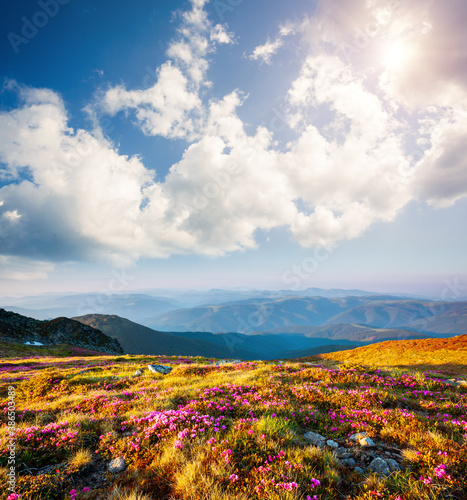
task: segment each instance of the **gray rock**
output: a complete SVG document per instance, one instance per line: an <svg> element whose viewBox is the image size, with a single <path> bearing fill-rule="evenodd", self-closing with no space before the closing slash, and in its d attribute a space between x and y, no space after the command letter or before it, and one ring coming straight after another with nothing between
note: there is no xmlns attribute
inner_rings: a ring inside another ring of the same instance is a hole
<svg viewBox="0 0 467 500"><path fill-rule="evenodd" d="M117 457L113 459L112 459L110 463L109 462L108 470L113 474L117 474L125 470L126 466L126 465L125 461L123 457Z"/></svg>
<svg viewBox="0 0 467 500"><path fill-rule="evenodd" d="M400 466L399 465L394 459L391 458L387 460L387 463L391 471L395 472L396 471L401 470Z"/></svg>
<svg viewBox="0 0 467 500"><path fill-rule="evenodd" d="M346 459L342 460L342 463L348 467L350 468L354 468L356 465L356 463L354 459L350 458L348 459Z"/></svg>
<svg viewBox="0 0 467 500"><path fill-rule="evenodd" d="M374 441L371 438L367 437L366 437L359 440L359 444L363 447L370 447L375 446L375 445Z"/></svg>
<svg viewBox="0 0 467 500"><path fill-rule="evenodd" d="M357 433L351 436L350 436L349 440L351 441L358 442L361 446L365 447L370 446L376 446L372 439L368 437L366 432L360 432L362 433Z"/></svg>
<svg viewBox="0 0 467 500"><path fill-rule="evenodd" d="M386 475L390 474L390 470L387 463L384 459L377 457L371 462L368 469L378 474L382 474Z"/></svg>
<svg viewBox="0 0 467 500"><path fill-rule="evenodd" d="M352 458L352 454L347 452L341 455L342 460L343 459L348 459Z"/></svg>
<svg viewBox="0 0 467 500"><path fill-rule="evenodd" d="M363 469L359 467L355 467L354 470L355 472L363 475L364 474L364 470Z"/></svg>
<svg viewBox="0 0 467 500"><path fill-rule="evenodd" d="M153 365L149 364L148 367L149 371L153 372L154 373L160 373L164 375L170 373L172 370L172 368L167 366L159 365Z"/></svg>
<svg viewBox="0 0 467 500"><path fill-rule="evenodd" d="M328 440L327 439L326 444L329 446L336 449L339 447L338 443L332 440Z"/></svg>
<svg viewBox="0 0 467 500"><path fill-rule="evenodd" d="M305 440L311 441L312 444L319 447L324 447L326 442L326 438L319 434L310 431L303 435Z"/></svg>
<svg viewBox="0 0 467 500"><path fill-rule="evenodd" d="M353 435L349 437L350 442L351 441L358 442L359 440L367 437L367 433L365 432L361 432L359 433L353 434Z"/></svg>
<svg viewBox="0 0 467 500"><path fill-rule="evenodd" d="M139 369L135 371L133 375L134 377L138 377L143 375L143 371L140 369Z"/></svg>

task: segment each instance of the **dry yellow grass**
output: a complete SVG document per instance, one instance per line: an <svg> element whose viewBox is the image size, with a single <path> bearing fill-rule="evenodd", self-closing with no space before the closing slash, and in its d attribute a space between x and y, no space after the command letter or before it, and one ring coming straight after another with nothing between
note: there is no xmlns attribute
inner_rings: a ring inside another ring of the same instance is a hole
<svg viewBox="0 0 467 500"><path fill-rule="evenodd" d="M336 361L341 363L383 368L388 367L406 367L423 369L444 368L449 371L467 375L467 335L445 339L433 339L390 341L375 344L350 350L318 355L320 359Z"/></svg>
<svg viewBox="0 0 467 500"><path fill-rule="evenodd" d="M69 461L70 466L74 468L79 469L88 465L92 462L93 458L92 453L87 449L80 449L73 455Z"/></svg>

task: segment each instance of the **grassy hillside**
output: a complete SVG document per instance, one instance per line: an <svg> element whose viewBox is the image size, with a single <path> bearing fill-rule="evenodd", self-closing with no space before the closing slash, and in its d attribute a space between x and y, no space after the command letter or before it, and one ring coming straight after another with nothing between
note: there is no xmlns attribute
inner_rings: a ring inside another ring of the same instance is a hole
<svg viewBox="0 0 467 500"><path fill-rule="evenodd" d="M181 337L151 329L115 315L104 315L95 314L74 318L74 319L84 324L91 326L100 330L110 337L117 339L127 354L168 355L207 356L221 358L241 357L243 359L254 359L255 355L248 351L228 344L219 345L201 340Z"/></svg>
<svg viewBox="0 0 467 500"><path fill-rule="evenodd" d="M341 369L326 365L314 366L298 362L250 362L217 366L204 358L109 356L103 357L37 358L0 362L0 457L0 491L7 491L8 430L6 425L9 388L13 387L16 407L16 491L23 500L251 500L414 500L465 499L467 467L465 387L453 387L446 380L452 373ZM172 366L172 372L164 376L144 369L149 362ZM135 369L143 369L143 376L134 376ZM352 437L359 432L367 436Z"/></svg>
<svg viewBox="0 0 467 500"><path fill-rule="evenodd" d="M320 358L328 360L338 361L342 363L350 363L372 367L416 367L420 369L437 368L446 368L454 372L467 374L467 334L447 339L435 339L392 341L385 342L357 348L350 351L322 354Z"/></svg>

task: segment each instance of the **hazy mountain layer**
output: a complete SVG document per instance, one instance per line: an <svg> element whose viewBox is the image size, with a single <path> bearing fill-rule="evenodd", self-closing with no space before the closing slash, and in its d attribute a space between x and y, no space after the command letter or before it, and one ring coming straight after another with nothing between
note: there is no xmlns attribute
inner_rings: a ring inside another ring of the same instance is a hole
<svg viewBox="0 0 467 500"><path fill-rule="evenodd" d="M442 302L406 300L395 297L368 296L364 297L329 298L317 297L284 297L277 299L256 299L174 310L145 320L144 324L153 328L165 331L237 332L246 333L271 331L275 333L298 333L297 327L348 324L358 324L373 328L412 330L421 332L445 334L467 333L467 302Z"/></svg>

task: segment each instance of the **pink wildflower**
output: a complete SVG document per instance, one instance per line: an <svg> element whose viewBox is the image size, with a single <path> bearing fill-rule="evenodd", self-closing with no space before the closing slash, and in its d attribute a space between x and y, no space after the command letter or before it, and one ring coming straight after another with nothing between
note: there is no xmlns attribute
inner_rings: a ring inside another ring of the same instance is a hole
<svg viewBox="0 0 467 500"><path fill-rule="evenodd" d="M320 486L321 484L322 483L318 480L313 478L311 481L311 484L312 488L317 487L315 486Z"/></svg>

